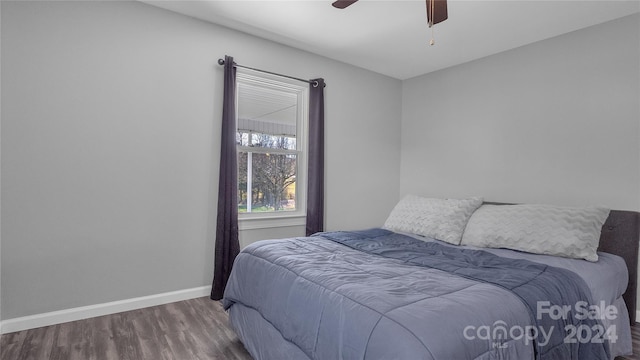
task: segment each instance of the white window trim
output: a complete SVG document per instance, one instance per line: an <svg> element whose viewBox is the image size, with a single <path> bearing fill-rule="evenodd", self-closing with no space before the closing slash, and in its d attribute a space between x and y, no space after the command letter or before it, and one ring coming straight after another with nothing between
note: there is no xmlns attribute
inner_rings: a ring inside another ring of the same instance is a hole
<svg viewBox="0 0 640 360"><path fill-rule="evenodd" d="M297 161L296 205L298 209L294 211L247 213L238 213L238 220L239 231L248 230L306 225L307 160L308 148L308 110L309 88L298 81L246 69L237 68L236 81L251 84L260 84L288 90L296 93L298 98L298 117L299 121L296 125ZM236 92L236 107L238 101Z"/></svg>
<svg viewBox="0 0 640 360"><path fill-rule="evenodd" d="M239 219L239 223L238 225L239 231L249 230L253 230L269 228L279 228L283 227L304 226L306 225L306 215L302 215L300 216L289 216L267 217L261 217L263 218L256 217L249 219Z"/></svg>

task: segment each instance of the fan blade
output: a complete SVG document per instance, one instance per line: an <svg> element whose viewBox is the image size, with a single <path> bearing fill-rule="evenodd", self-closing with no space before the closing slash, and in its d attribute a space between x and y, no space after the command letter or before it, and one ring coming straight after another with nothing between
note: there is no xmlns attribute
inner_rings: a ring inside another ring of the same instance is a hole
<svg viewBox="0 0 640 360"><path fill-rule="evenodd" d="M447 9L447 4L446 0L426 0L427 14L427 20L428 24L434 25L443 21L448 18ZM433 9L433 14L431 13Z"/></svg>
<svg viewBox="0 0 640 360"><path fill-rule="evenodd" d="M351 5L357 1L359 0L339 0L332 3L332 6L339 9L343 9Z"/></svg>

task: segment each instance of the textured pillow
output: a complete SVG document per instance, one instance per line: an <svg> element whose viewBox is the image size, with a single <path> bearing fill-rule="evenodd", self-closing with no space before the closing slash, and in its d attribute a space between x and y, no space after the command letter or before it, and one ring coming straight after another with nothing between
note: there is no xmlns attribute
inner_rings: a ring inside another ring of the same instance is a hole
<svg viewBox="0 0 640 360"><path fill-rule="evenodd" d="M426 198L413 195L407 195L394 208L384 224L384 228L395 231L400 231L438 239L452 244L459 245L466 224L470 216L482 203L482 198L475 198L459 200L455 199L442 199Z"/></svg>
<svg viewBox="0 0 640 360"><path fill-rule="evenodd" d="M609 214L609 209L596 207L582 208L563 207L547 205L483 205L470 218L463 236L461 244L492 248L505 248L539 254L543 254L597 261L597 250L602 226Z"/></svg>

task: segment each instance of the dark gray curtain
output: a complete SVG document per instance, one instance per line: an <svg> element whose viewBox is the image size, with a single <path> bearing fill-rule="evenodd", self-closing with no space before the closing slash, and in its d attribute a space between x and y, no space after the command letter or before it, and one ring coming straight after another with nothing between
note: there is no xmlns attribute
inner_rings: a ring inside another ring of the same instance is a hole
<svg viewBox="0 0 640 360"><path fill-rule="evenodd" d="M307 208L306 227L306 235L308 236L317 232L323 231L324 197L324 90L325 84L322 78L310 81L309 115L309 135L308 166Z"/></svg>
<svg viewBox="0 0 640 360"><path fill-rule="evenodd" d="M225 287L229 278L234 260L240 250L238 237L237 188L236 116L235 98L236 94L236 71L232 56L226 56L224 66L224 87L221 144L218 201L215 247L214 272L211 295L211 300L218 300L222 299Z"/></svg>

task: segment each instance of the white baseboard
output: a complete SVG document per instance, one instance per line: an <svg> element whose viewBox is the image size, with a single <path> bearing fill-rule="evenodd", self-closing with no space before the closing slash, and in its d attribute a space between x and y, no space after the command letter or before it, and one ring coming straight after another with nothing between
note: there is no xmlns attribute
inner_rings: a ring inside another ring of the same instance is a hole
<svg viewBox="0 0 640 360"><path fill-rule="evenodd" d="M170 292L147 296L117 301L51 312L16 318L0 321L0 334L3 334L57 324L127 311L201 297L209 296L211 291L211 286L200 287Z"/></svg>

